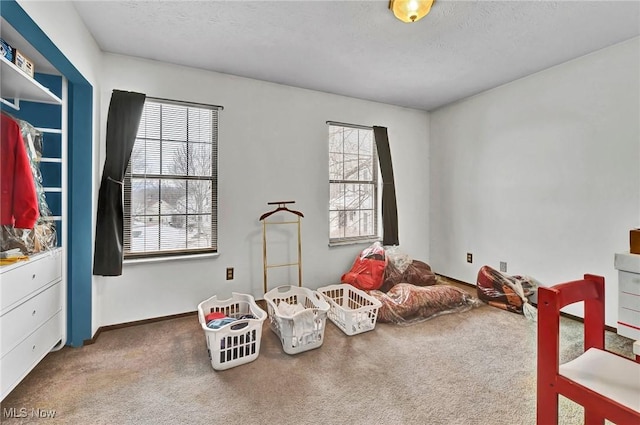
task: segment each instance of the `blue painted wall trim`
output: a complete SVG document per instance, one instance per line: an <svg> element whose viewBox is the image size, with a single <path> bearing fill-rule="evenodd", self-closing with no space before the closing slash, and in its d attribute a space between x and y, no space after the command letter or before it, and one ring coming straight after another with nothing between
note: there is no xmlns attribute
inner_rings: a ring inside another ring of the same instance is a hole
<svg viewBox="0 0 640 425"><path fill-rule="evenodd" d="M66 248L68 257L67 279L68 293L67 318L67 345L79 346L92 337L92 280L91 267L92 239L93 229L91 225L92 212L92 132L93 88L90 84L15 0L1 0L0 5L0 14L12 26L58 70L68 81L69 96L68 175L68 244Z"/></svg>
<svg viewBox="0 0 640 425"><path fill-rule="evenodd" d="M93 105L93 90L89 84L69 84L69 116L74 118L69 122L69 138L73 143L68 152L68 189L70 194L68 223L71 229L68 238L68 274L73 277L69 293L68 325L69 345L79 346L92 337L91 317L92 313L92 251L91 236L93 232L91 208L92 180L92 108L85 105Z"/></svg>

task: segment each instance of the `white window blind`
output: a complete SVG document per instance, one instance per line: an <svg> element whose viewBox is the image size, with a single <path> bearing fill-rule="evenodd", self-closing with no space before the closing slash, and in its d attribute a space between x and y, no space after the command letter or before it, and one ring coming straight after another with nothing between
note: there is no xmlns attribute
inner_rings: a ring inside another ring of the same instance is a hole
<svg viewBox="0 0 640 425"><path fill-rule="evenodd" d="M147 98L124 182L124 246L125 258L193 254L217 251L217 157L218 107L180 102L154 100Z"/></svg>

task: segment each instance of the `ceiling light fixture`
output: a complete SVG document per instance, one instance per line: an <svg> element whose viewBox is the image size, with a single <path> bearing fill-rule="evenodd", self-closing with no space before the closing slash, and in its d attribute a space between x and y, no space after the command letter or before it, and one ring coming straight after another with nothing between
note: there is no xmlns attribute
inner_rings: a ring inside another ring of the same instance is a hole
<svg viewBox="0 0 640 425"><path fill-rule="evenodd" d="M392 10L396 18L406 23L411 23L419 20L428 14L435 0L390 0L389 5L389 9Z"/></svg>

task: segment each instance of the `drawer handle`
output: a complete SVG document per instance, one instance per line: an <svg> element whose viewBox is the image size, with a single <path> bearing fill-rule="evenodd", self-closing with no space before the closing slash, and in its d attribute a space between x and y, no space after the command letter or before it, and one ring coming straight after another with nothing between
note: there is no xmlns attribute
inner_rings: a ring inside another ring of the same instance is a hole
<svg viewBox="0 0 640 425"><path fill-rule="evenodd" d="M36 310L33 310L32 315L33 316L37 315L36 314Z"/></svg>
<svg viewBox="0 0 640 425"><path fill-rule="evenodd" d="M35 351L36 347L36 345L33 345L32 350L33 351Z"/></svg>
<svg viewBox="0 0 640 425"><path fill-rule="evenodd" d="M36 274L33 274L32 277L32 279L35 279L36 278Z"/></svg>

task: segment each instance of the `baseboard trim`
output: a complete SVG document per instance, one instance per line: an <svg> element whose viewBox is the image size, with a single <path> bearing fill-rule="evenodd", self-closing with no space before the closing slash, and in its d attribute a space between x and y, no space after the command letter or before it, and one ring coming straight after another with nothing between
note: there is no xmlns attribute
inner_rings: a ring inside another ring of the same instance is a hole
<svg viewBox="0 0 640 425"><path fill-rule="evenodd" d="M465 282L451 277L439 274L435 274L438 276L454 282L459 284L474 288L478 287L477 286L477 285Z"/></svg>
<svg viewBox="0 0 640 425"><path fill-rule="evenodd" d="M477 286L476 284L472 284L467 282L461 281L457 279L446 276L445 275L437 274L437 276L440 276L448 280L450 280L456 283L467 286L476 288ZM563 317L574 320L579 322L584 323L584 319L578 316L563 312L560 312L560 315ZM613 333L617 333L617 328L605 324L605 330L609 331ZM533 305L537 307L537 303L530 303Z"/></svg>
<svg viewBox="0 0 640 425"><path fill-rule="evenodd" d="M89 345L94 344L97 340L100 334L107 331L152 323L162 321L186 317L197 315L197 311L192 311L194 312L189 312L165 316L154 318L146 319L118 324L103 326L98 329L91 339L85 340L83 341L83 345Z"/></svg>

